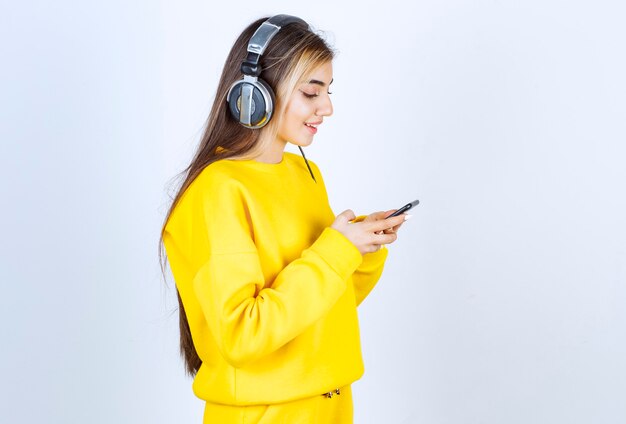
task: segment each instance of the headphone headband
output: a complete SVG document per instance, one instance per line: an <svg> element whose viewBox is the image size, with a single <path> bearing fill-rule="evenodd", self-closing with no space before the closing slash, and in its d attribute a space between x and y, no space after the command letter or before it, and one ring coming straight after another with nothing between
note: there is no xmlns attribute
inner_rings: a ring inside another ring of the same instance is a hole
<svg viewBox="0 0 626 424"><path fill-rule="evenodd" d="M246 75L257 77L261 74L262 69L258 66L260 57L264 52L272 38L277 34L282 27L292 23L300 23L309 26L304 20L294 16L283 14L279 14L271 17L261 24L261 25L255 32L249 42L247 48L248 54L241 66L241 72Z"/></svg>

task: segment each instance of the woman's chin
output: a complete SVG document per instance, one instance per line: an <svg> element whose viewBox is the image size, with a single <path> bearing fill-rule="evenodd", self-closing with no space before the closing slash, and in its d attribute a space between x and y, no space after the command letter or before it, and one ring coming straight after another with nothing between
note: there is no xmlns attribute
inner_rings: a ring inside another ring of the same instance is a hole
<svg viewBox="0 0 626 424"><path fill-rule="evenodd" d="M307 139L296 140L290 141L290 143L296 146L305 147L311 145L313 141L313 140L312 136L311 138Z"/></svg>

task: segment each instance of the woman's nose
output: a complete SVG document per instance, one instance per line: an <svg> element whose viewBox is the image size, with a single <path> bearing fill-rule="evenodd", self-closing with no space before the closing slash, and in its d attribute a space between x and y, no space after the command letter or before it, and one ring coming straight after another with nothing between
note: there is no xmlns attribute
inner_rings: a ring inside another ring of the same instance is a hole
<svg viewBox="0 0 626 424"><path fill-rule="evenodd" d="M333 112L333 108L331 99L330 99L329 95L325 95L323 99L317 110L317 115L320 116L331 116Z"/></svg>

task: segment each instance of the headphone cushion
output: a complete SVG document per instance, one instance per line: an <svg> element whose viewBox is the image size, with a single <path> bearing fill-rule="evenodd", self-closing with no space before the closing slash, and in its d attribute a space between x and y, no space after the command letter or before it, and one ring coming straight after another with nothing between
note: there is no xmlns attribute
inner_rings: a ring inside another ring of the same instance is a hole
<svg viewBox="0 0 626 424"><path fill-rule="evenodd" d="M239 105L242 88L245 83L253 86L252 97L252 113L250 123L252 128L259 128L265 125L269 120L273 111L273 107L275 99L273 91L266 82L260 79L255 82L250 82L241 80L235 83L230 90L227 100L231 114L238 122L240 119L240 109ZM268 102L265 101L267 97Z"/></svg>

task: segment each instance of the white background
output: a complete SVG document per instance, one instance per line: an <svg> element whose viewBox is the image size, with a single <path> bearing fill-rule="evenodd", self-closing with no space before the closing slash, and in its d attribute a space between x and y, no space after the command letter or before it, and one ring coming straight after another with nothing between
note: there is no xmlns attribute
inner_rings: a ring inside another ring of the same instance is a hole
<svg viewBox="0 0 626 424"><path fill-rule="evenodd" d="M180 1L80 2L61 0L3 3L0 7L0 141L2 217L0 323L0 421L11 423L200 423L203 405L193 394L178 355L178 320L173 282L163 283L157 261L157 239L168 204L168 182L187 165L198 142L227 52L240 31L255 18L278 13L297 14L321 31L339 52L334 65L334 115L321 128L307 154L323 171L335 213L351 207L357 214L397 207L415 198L422 200L394 245L380 283L360 309L366 375L354 385L355 423L502 424L571 423L626 423L626 224L626 158L625 5L617 1L366 1L350 4L334 1L306 2L268 0L251 7L239 2Z"/></svg>

